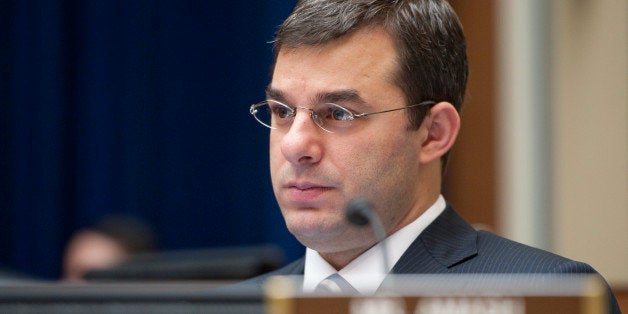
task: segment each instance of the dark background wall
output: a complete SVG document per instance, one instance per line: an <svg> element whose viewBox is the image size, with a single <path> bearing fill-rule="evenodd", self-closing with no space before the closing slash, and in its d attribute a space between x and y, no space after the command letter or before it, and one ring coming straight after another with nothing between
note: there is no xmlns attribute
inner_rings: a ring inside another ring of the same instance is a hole
<svg viewBox="0 0 628 314"><path fill-rule="evenodd" d="M270 187L267 151L267 132L248 116L248 106L263 99L272 54L270 41L278 25L293 7L295 1L205 1L179 0L89 1L0 0L0 264L38 277L55 278L59 275L62 249L71 233L77 229L94 223L107 213L129 213L145 219L156 228L161 249L173 249L256 244L270 242L279 244L286 250L286 260L293 260L304 250L286 231Z"/></svg>

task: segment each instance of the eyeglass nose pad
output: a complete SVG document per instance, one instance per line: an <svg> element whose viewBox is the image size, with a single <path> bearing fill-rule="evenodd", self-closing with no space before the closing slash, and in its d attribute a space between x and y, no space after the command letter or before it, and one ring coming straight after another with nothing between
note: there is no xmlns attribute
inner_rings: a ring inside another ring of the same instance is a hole
<svg viewBox="0 0 628 314"><path fill-rule="evenodd" d="M315 123L317 125L323 129L325 129L322 119L321 120L320 115L319 115L315 112L317 111L311 110L310 115L311 118Z"/></svg>

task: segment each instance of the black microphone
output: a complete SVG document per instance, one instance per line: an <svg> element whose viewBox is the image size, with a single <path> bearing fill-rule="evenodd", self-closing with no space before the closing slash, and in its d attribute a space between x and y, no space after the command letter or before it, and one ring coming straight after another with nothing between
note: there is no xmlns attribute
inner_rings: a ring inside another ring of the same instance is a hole
<svg viewBox="0 0 628 314"><path fill-rule="evenodd" d="M354 225L359 226L365 226L369 223L375 235L377 242L381 245L382 251L382 257L384 269L384 273L388 273L389 269L388 254L387 246L385 241L386 237L386 233L383 225L380 219L370 202L363 198L359 198L349 201L345 210L345 214L348 221Z"/></svg>

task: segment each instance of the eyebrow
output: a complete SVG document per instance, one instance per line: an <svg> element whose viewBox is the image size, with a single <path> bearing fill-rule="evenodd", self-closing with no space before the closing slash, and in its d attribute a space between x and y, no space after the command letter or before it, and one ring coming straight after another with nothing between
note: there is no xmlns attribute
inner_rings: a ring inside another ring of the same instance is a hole
<svg viewBox="0 0 628 314"><path fill-rule="evenodd" d="M328 92L318 93L316 94L315 99L317 103L327 103L348 102L353 102L359 104L363 104L366 102L362 98L357 90L353 89L349 89L345 90L341 90Z"/></svg>
<svg viewBox="0 0 628 314"><path fill-rule="evenodd" d="M353 102L357 104L362 104L366 103L357 90L353 89L345 89L347 90L342 90L326 92L321 92L316 94L313 100L314 103L326 103L349 102ZM266 87L266 94L267 98L276 100L282 102L287 101L285 96L283 92L270 86Z"/></svg>
<svg viewBox="0 0 628 314"><path fill-rule="evenodd" d="M271 87L272 86L268 86L266 89L266 95L267 99L271 99L276 100L281 102L285 102L286 100L283 93L279 90Z"/></svg>

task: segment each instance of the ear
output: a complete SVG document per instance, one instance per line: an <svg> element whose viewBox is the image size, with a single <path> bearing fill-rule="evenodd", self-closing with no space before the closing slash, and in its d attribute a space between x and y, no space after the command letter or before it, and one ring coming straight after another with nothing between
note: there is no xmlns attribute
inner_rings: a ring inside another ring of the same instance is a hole
<svg viewBox="0 0 628 314"><path fill-rule="evenodd" d="M457 111L451 103L445 102L440 102L432 107L425 118L421 127L427 129L427 136L425 140L422 144L420 158L421 163L428 163L439 159L451 149L458 135L460 127L460 117Z"/></svg>

